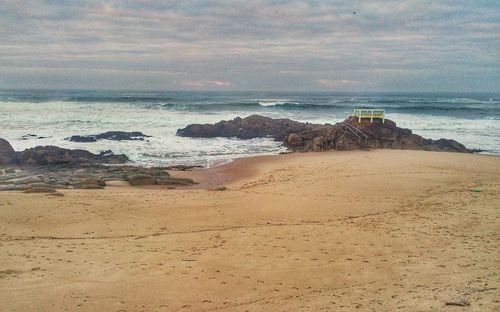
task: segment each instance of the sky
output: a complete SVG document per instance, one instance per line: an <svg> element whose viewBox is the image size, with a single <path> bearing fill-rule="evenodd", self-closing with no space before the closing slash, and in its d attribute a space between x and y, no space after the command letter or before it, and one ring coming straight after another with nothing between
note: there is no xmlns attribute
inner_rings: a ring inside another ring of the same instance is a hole
<svg viewBox="0 0 500 312"><path fill-rule="evenodd" d="M107 89L140 90L236 90L277 91L347 91L500 92L500 0L367 0L363 1L311 0L210 0L134 0L115 1L51 0L0 0L0 89Z"/></svg>

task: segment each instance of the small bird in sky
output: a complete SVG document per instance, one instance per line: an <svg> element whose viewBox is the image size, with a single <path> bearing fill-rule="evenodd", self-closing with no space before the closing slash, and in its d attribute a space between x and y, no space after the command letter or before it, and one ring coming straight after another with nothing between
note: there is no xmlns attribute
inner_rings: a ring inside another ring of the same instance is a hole
<svg viewBox="0 0 500 312"><path fill-rule="evenodd" d="M353 14L356 15L356 12L354 10Z"/></svg>

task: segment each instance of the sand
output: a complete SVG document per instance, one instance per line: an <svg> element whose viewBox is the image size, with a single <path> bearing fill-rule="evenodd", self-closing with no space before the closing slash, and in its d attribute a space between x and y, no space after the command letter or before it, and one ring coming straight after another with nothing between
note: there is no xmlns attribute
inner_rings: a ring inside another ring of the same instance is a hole
<svg viewBox="0 0 500 312"><path fill-rule="evenodd" d="M201 188L212 188L224 184L227 191L191 190L168 190L160 188L134 188L117 183L104 190L65 190L64 197L8 192L0 192L0 311L381 311L500 311L500 157L465 154L413 151L376 150L295 154L244 159L215 169L183 173L201 180Z"/></svg>

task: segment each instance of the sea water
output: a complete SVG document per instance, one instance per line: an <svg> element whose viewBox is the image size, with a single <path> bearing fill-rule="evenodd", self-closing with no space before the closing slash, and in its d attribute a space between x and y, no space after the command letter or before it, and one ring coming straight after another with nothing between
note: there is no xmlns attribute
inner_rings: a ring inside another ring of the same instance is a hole
<svg viewBox="0 0 500 312"><path fill-rule="evenodd" d="M22 150L39 145L53 145L73 149L78 148L96 152L110 150L118 154L124 153L134 162L147 165L165 165L186 164L210 166L218 162L247 156L265 154L276 154L285 150L280 143L268 138L245 140L231 138L189 138L176 136L176 130L192 123L210 123L256 114L277 118L287 118L304 122L333 124L342 120L355 108L384 108L388 119L394 120L398 126L411 129L415 133L427 138L437 139L442 138L455 139L469 148L482 149L485 153L500 154L500 94L390 93L315 93L293 92L228 92L88 91L54 91L24 90L20 91L0 91L0 137L9 141L16 150ZM139 131L151 136L144 141L117 141L103 140L91 143L74 143L66 139L73 135L90 135L112 130Z"/></svg>

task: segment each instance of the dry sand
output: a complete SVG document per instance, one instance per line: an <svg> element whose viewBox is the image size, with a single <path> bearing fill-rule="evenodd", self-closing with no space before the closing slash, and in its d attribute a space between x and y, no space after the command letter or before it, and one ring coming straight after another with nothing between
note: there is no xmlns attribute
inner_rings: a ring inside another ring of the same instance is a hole
<svg viewBox="0 0 500 312"><path fill-rule="evenodd" d="M8 192L0 192L0 311L7 311L396 311L500 311L500 256L499 252L500 210L500 157L416 151L377 150L368 152L361 151L296 154L246 159L207 171L185 173L203 181L202 187L213 187L222 182L229 188L225 191L145 189L116 185L103 190L67 190L64 197Z"/></svg>

